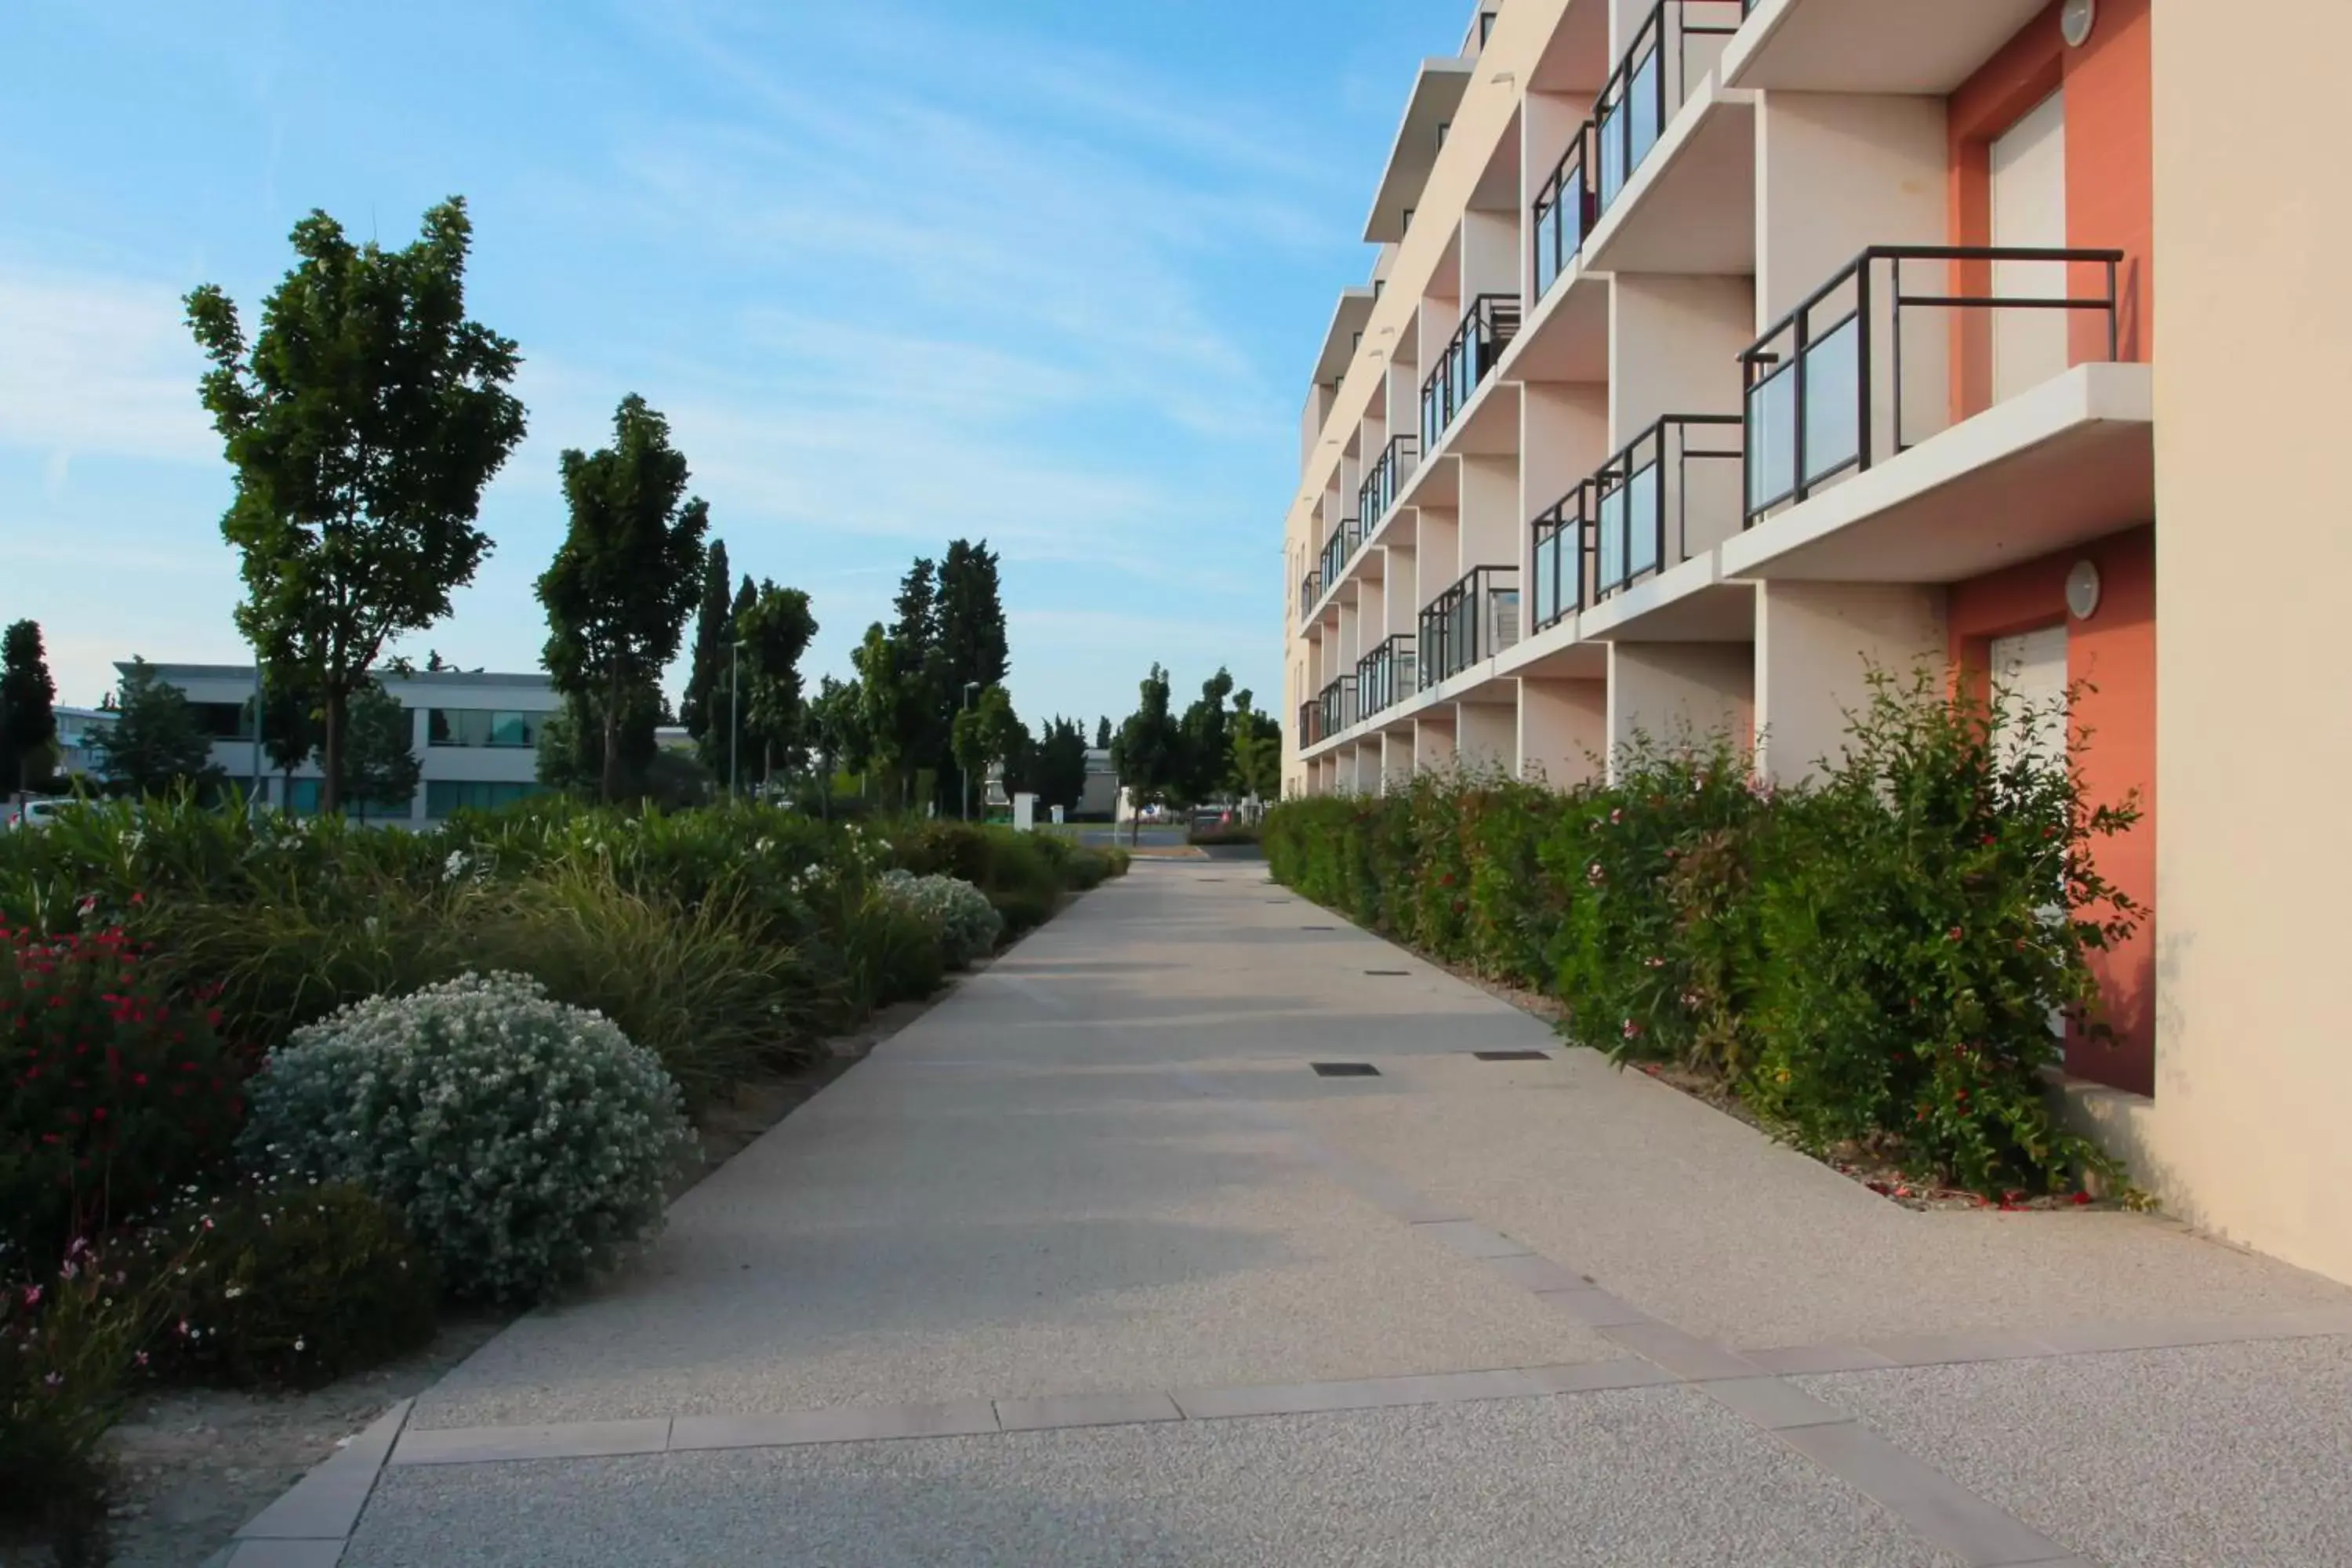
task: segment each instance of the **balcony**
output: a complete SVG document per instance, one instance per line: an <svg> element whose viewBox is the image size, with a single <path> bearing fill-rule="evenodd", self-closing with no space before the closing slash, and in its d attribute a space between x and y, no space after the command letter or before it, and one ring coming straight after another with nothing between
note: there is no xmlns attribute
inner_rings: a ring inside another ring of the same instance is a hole
<svg viewBox="0 0 2352 1568"><path fill-rule="evenodd" d="M1359 662L1356 678L1358 719L1368 719L1412 697L1416 689L1415 637L1408 633L1390 637Z"/></svg>
<svg viewBox="0 0 2352 1568"><path fill-rule="evenodd" d="M1730 531L1743 447L1735 435L1743 423L1738 416L1668 416L1647 429L1534 521L1530 610L1534 632L1548 630L1570 614L1593 607L1634 583L1654 576L1706 550Z"/></svg>
<svg viewBox="0 0 2352 1568"><path fill-rule="evenodd" d="M1594 127L1597 150L1596 208L1605 215L1664 134L1666 125L1721 52L1722 43L1739 31L1738 0L1661 0L1635 31L1632 45L1606 81L1595 107Z"/></svg>
<svg viewBox="0 0 2352 1568"><path fill-rule="evenodd" d="M1329 739L1339 734L1354 721L1355 676L1340 676L1324 688L1316 701L1318 741Z"/></svg>
<svg viewBox="0 0 2352 1568"><path fill-rule="evenodd" d="M1315 745L1327 737L1320 731L1321 706L1318 700L1311 700L1300 705L1296 731L1298 737L1298 745L1302 750Z"/></svg>
<svg viewBox="0 0 2352 1568"><path fill-rule="evenodd" d="M1520 306L1517 296L1493 293L1476 296L1423 388L1421 405L1421 450L1434 453L1444 437L1502 356L1520 325Z"/></svg>
<svg viewBox="0 0 2352 1568"><path fill-rule="evenodd" d="M1577 257L1595 216L1594 194L1591 183L1591 148L1595 130L1590 120L1581 126L1562 158L1544 184L1531 209L1531 226L1534 236L1534 298L1540 301Z"/></svg>
<svg viewBox="0 0 2352 1568"><path fill-rule="evenodd" d="M1744 0L1743 16L1749 18L1724 53L1721 78L1727 87L1794 91L1947 96L2047 7L2047 0Z"/></svg>
<svg viewBox="0 0 2352 1568"><path fill-rule="evenodd" d="M1516 645L1519 637L1518 570L1515 567L1480 565L1444 591L1420 614L1418 641L1421 689L1427 690Z"/></svg>
<svg viewBox="0 0 2352 1568"><path fill-rule="evenodd" d="M1743 353L1746 449L1742 541L1726 550L1725 567L1752 577L1787 574L1797 551L1809 571L1826 579L1948 582L2088 539L2154 515L2147 366L2116 363L2124 348L2118 249L1878 246L1862 253Z"/></svg>
<svg viewBox="0 0 2352 1568"><path fill-rule="evenodd" d="M1302 622L1310 619L1314 607L1320 598L1324 578L1321 571L1310 571L1302 580L1299 591L1299 616Z"/></svg>
<svg viewBox="0 0 2352 1568"><path fill-rule="evenodd" d="M1418 459L1420 448L1413 435L1402 434L1391 439L1360 489L1358 517L1365 538L1377 533Z"/></svg>
<svg viewBox="0 0 2352 1568"><path fill-rule="evenodd" d="M1475 58L1438 57L1423 59L1416 77L1362 235L1368 244L1390 244L1402 241L1443 145L1446 129L1454 119L1477 65Z"/></svg>
<svg viewBox="0 0 2352 1568"><path fill-rule="evenodd" d="M1321 584L1336 588L1343 574L1348 563L1362 542L1363 537L1358 519L1349 518L1343 521L1326 542L1321 552L1318 576Z"/></svg>

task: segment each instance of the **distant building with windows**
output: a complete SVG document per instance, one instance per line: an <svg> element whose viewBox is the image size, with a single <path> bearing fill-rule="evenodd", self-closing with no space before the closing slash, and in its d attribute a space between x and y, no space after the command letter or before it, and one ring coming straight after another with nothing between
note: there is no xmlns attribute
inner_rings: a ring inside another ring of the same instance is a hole
<svg viewBox="0 0 2352 1568"><path fill-rule="evenodd" d="M542 724L562 703L546 674L442 670L401 675L383 669L376 679L409 712L423 775L418 791L407 802L370 802L362 814L368 820L423 828L464 808L497 808L539 793L536 750ZM301 814L317 812L323 777L314 759L295 769L290 778L272 763L264 737L256 737L252 716L258 673L251 666L161 664L149 666L158 680L181 690L212 744L211 762L267 803Z"/></svg>
<svg viewBox="0 0 2352 1568"><path fill-rule="evenodd" d="M118 715L110 710L58 706L53 710L57 727L58 773L70 778L102 777L105 769L96 741L110 730Z"/></svg>

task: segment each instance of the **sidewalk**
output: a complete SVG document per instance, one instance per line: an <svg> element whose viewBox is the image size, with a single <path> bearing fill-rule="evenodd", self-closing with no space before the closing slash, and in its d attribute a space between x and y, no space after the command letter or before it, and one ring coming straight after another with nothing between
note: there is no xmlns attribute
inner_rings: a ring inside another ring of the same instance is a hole
<svg viewBox="0 0 2352 1568"><path fill-rule="evenodd" d="M2326 1563L2352 1562L2352 1290L2189 1236L2160 1217L2109 1213L1914 1213L1654 1082L1559 1047L1544 1026L1266 884L1259 865L1220 861L1137 866L971 981L680 1201L658 1251L598 1296L520 1321L414 1405L372 1489L346 1465L336 1507L282 1514L279 1542L248 1542L236 1563L329 1563L362 1496L344 1563L1612 1564ZM1370 1064L1379 1076L1318 1077L1311 1061ZM1475 1051L1544 1051L1542 1060L1479 1061Z"/></svg>

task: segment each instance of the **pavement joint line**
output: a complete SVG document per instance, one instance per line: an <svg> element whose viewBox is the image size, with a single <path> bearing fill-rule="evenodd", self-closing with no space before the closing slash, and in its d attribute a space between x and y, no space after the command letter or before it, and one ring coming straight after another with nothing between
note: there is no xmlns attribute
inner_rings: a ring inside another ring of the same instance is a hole
<svg viewBox="0 0 2352 1568"><path fill-rule="evenodd" d="M221 1568L335 1568L415 1408L414 1398L401 1399L309 1471L241 1528L216 1557Z"/></svg>

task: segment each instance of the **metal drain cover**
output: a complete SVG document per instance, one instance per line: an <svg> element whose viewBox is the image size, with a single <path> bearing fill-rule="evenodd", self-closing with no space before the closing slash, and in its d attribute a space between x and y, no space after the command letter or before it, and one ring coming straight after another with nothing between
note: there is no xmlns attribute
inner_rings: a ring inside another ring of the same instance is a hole
<svg viewBox="0 0 2352 1568"><path fill-rule="evenodd" d="M1369 969L1364 972L1367 976L1382 977L1408 977L1410 971L1392 969Z"/></svg>
<svg viewBox="0 0 2352 1568"><path fill-rule="evenodd" d="M1318 1076L1328 1078L1348 1078L1381 1076L1378 1068L1370 1063L1359 1062L1317 1062L1312 1064L1312 1069Z"/></svg>
<svg viewBox="0 0 2352 1568"><path fill-rule="evenodd" d="M1491 1062L1524 1061L1547 1061L1551 1059L1548 1052L1538 1050L1494 1050L1473 1052L1476 1060Z"/></svg>
<svg viewBox="0 0 2352 1568"><path fill-rule="evenodd" d="M1337 929L1331 925L1304 925L1300 929L1309 931L1331 931Z"/></svg>

